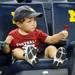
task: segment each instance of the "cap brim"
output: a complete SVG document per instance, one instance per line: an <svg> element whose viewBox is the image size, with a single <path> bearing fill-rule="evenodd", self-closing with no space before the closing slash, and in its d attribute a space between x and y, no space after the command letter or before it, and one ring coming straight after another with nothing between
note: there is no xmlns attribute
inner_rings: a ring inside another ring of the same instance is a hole
<svg viewBox="0 0 75 75"><path fill-rule="evenodd" d="M13 20L19 20L25 17L42 17L44 15L42 13L38 12L39 13L35 12L30 13L32 14L26 15L25 14L13 16Z"/></svg>
<svg viewBox="0 0 75 75"><path fill-rule="evenodd" d="M43 15L44 14L40 13L35 12L31 14L27 17L42 17Z"/></svg>

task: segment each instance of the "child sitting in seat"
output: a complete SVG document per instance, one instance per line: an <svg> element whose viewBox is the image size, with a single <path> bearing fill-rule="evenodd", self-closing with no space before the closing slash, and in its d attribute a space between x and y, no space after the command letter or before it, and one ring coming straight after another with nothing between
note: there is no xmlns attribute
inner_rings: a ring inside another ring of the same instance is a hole
<svg viewBox="0 0 75 75"><path fill-rule="evenodd" d="M68 37L68 32L65 30L62 31L58 33L51 36L50 36L42 31L38 29L37 30L37 26L36 17L41 17L42 15L42 13L38 12L35 11L32 7L25 5L18 7L15 11L15 13L13 19L18 28L15 29L11 31L8 35L5 40L5 43L7 43L4 48L4 52L7 53L12 52L12 56L16 58L14 59L21 60L25 60L31 64L33 64L37 63L37 56L40 49L39 48L39 41L44 42L42 43L54 44L58 42L62 39L64 38L64 39ZM59 59L56 57L59 52L57 48L55 46L51 45L47 47L44 51L45 52L44 55L45 53L44 57L47 59L50 58L56 59L55 58ZM62 62L60 63L63 63L63 61L64 60L60 59Z"/></svg>

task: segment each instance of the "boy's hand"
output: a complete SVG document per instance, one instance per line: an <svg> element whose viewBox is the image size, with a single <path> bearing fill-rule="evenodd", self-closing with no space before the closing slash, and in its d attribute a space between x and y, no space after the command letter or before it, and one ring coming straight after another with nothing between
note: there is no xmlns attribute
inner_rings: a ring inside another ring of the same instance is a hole
<svg viewBox="0 0 75 75"><path fill-rule="evenodd" d="M64 30L58 33L63 36L62 38L64 39L68 37L68 31Z"/></svg>

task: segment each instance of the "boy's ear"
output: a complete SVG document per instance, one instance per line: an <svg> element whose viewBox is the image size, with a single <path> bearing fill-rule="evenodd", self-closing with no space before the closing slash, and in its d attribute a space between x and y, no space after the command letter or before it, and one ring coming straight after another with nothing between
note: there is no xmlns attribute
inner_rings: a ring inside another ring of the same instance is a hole
<svg viewBox="0 0 75 75"><path fill-rule="evenodd" d="M21 23L20 22L16 22L16 25L19 27L21 27Z"/></svg>

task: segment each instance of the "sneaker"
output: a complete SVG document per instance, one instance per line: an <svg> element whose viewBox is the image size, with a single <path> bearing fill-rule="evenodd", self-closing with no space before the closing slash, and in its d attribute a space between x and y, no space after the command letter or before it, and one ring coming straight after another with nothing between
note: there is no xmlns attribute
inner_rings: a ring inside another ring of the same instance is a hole
<svg viewBox="0 0 75 75"><path fill-rule="evenodd" d="M24 53L25 59L26 61L32 65L34 65L38 62L37 53L37 48L36 50L33 46L29 46L25 49L27 50L24 50L25 55Z"/></svg>
<svg viewBox="0 0 75 75"><path fill-rule="evenodd" d="M67 61L66 54L67 54L65 48L64 47L60 47L59 46L58 51L56 55L53 60L53 64L56 64L58 67L59 64L63 64L66 59Z"/></svg>

